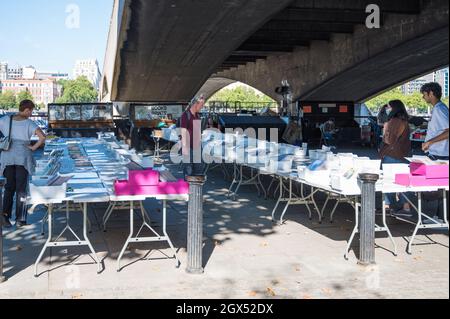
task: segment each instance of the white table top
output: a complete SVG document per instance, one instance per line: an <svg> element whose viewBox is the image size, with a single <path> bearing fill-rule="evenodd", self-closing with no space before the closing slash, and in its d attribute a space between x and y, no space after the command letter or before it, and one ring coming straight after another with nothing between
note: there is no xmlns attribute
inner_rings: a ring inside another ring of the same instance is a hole
<svg viewBox="0 0 450 319"><path fill-rule="evenodd" d="M291 172L289 173L277 171L270 171L265 168L265 165L258 163L245 163L245 157L249 151L245 149L245 145L248 145L244 137L242 140L239 147L231 144L226 148L226 152L221 156L213 155L212 158L216 161L226 161L230 159L230 155L240 155L238 156L231 156L237 164L246 166L250 168L257 169L263 174L268 175L273 175L290 179L294 181L302 183L318 189L344 196L361 196L361 190L356 190L356 188L347 190L338 190L334 189L328 184L328 180L324 183L308 181L299 178L296 172ZM441 190L449 190L449 186L440 187L434 186L427 186L423 187L413 186L408 187L396 184L390 180L380 180L376 185L376 192L389 193L420 192L429 192ZM290 154L295 152L296 147L291 145L281 144L277 144L282 155L284 153ZM226 139L222 133L222 136L212 141L216 142ZM256 149L250 147L250 153ZM234 138L234 135L227 136Z"/></svg>
<svg viewBox="0 0 450 319"><path fill-rule="evenodd" d="M91 168L76 168L76 172L65 175L75 175L66 183L73 191L67 192L64 198L35 199L31 198L27 198L27 203L32 205L45 204L60 204L64 202L85 203L98 203L116 201L143 201L147 199L166 200L174 200L187 201L190 195L143 195L121 196L116 196L113 189L111 179L107 172L113 174L122 173L124 165L115 158L107 155L113 153L108 147L100 141L92 139L80 139L81 143L85 142L84 147L80 144L80 149L84 150L91 162L95 164L95 170ZM134 151L119 150L120 155L134 155Z"/></svg>

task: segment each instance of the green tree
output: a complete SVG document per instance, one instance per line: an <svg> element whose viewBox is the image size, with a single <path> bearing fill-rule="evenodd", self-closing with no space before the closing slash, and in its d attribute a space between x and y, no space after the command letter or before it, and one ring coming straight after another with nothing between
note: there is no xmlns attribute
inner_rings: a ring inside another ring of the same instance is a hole
<svg viewBox="0 0 450 319"><path fill-rule="evenodd" d="M0 109L8 110L14 108L16 105L16 98L13 92L11 91L6 91L0 94Z"/></svg>
<svg viewBox="0 0 450 319"><path fill-rule="evenodd" d="M55 101L58 103L90 103L98 101L98 93L93 86L85 76L81 76L75 80L63 80L58 83L64 88L62 89L63 95Z"/></svg>
<svg viewBox="0 0 450 319"><path fill-rule="evenodd" d="M443 98L442 100L448 107L449 105L449 97L445 97L447 98Z"/></svg>
<svg viewBox="0 0 450 319"><path fill-rule="evenodd" d="M273 99L265 95L259 93L255 90L249 87L241 85L236 87L232 89L226 89L228 88L223 89L212 96L208 101L229 102L239 102L246 103L255 102L261 104L267 104L275 102Z"/></svg>
<svg viewBox="0 0 450 319"><path fill-rule="evenodd" d="M412 94L403 94L399 87L394 89L386 92L370 100L365 103L374 114L377 114L381 107L387 103L392 100L401 100L410 111L415 111L421 113L425 112L429 109L427 103L423 100L421 92L416 92Z"/></svg>
<svg viewBox="0 0 450 319"><path fill-rule="evenodd" d="M27 90L19 92L16 96L16 107L19 108L20 103L24 100L29 100L34 101L34 98L32 94Z"/></svg>

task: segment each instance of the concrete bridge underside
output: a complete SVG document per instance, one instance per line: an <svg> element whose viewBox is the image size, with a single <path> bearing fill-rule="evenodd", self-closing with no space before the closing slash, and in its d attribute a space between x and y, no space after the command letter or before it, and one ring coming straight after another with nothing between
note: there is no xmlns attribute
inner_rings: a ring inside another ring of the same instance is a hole
<svg viewBox="0 0 450 319"><path fill-rule="evenodd" d="M117 25L117 34L111 31L106 59L103 98L117 101L186 101L199 91L211 95L221 88L235 81L244 82L275 98L274 89L286 78L293 86L295 99L330 101L336 100L361 101L423 74L448 65L449 55L449 41L448 0L305 0L273 1L241 0L177 1L117 0L112 26ZM381 10L381 28L369 29L365 24L368 15L365 11L367 5L373 3L378 4Z"/></svg>

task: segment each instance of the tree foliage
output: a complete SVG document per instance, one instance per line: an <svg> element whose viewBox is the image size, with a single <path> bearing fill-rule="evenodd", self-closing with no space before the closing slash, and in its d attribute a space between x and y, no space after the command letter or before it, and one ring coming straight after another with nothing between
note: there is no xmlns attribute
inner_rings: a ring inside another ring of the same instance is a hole
<svg viewBox="0 0 450 319"><path fill-rule="evenodd" d="M16 96L16 107L19 107L20 103L24 100L30 100L34 102L34 98L32 94L27 90L19 92Z"/></svg>
<svg viewBox="0 0 450 319"><path fill-rule="evenodd" d="M61 97L56 100L57 103L88 103L97 102L98 98L98 93L93 86L85 76L81 76L75 80L63 80L59 81L63 88L62 91L63 93Z"/></svg>
<svg viewBox="0 0 450 319"><path fill-rule="evenodd" d="M8 90L0 94L0 109L9 110L14 109L18 109L20 104L23 100L30 100L34 102L34 98L32 94L27 90L19 92L16 96L13 91Z"/></svg>
<svg viewBox="0 0 450 319"><path fill-rule="evenodd" d="M426 113L429 107L429 106L422 97L422 95L419 91L412 94L403 94L400 88L395 88L370 100L365 103L374 114L377 114L381 107L387 103L392 100L401 100L410 111L416 113ZM448 106L448 97L442 100Z"/></svg>
<svg viewBox="0 0 450 319"><path fill-rule="evenodd" d="M236 87L232 89L226 89L228 88L223 89L212 96L208 101L229 102L240 102L245 103L254 102L264 104L276 102L273 99L265 95L259 93L254 89L247 86L242 85Z"/></svg>
<svg viewBox="0 0 450 319"><path fill-rule="evenodd" d="M11 91L6 91L0 94L0 109L7 110L12 109L16 107L16 98L13 92Z"/></svg>

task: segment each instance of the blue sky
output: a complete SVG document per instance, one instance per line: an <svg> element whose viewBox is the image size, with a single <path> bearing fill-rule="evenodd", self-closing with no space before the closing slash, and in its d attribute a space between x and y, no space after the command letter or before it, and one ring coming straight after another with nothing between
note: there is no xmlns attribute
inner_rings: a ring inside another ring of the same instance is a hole
<svg viewBox="0 0 450 319"><path fill-rule="evenodd" d="M57 71L71 74L76 59L97 58L102 69L113 5L113 0L0 0L0 61L8 62L12 65L18 64L23 66L32 65L36 67L39 72L53 72Z"/></svg>

